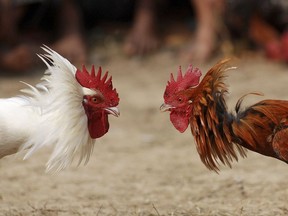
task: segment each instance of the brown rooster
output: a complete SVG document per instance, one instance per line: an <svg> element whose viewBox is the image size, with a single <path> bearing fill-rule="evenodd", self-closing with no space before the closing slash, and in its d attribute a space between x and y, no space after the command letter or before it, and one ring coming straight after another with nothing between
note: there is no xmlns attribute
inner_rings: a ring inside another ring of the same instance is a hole
<svg viewBox="0 0 288 216"><path fill-rule="evenodd" d="M246 156L245 148L267 156L273 157L288 163L288 101L280 100L263 100L245 109L241 108L241 103L245 95L239 99L235 107L235 114L228 112L225 100L225 96L228 91L225 79L227 70L232 69L227 67L227 59L219 62L209 70L199 84L201 73L200 69L193 69L191 65L183 76L180 67L176 81L171 73L171 80L168 82L164 95L164 103L160 108L161 111L170 111L170 119L176 129L181 132L184 132L190 123L191 131L196 141L197 150L203 163L211 170L218 171L220 161L225 165L231 166L231 161L238 160L237 151L242 157Z"/></svg>

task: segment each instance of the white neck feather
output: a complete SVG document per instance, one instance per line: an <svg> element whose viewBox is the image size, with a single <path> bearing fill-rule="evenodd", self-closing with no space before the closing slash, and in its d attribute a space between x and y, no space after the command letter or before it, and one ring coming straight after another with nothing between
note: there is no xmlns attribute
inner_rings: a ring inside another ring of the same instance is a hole
<svg viewBox="0 0 288 216"><path fill-rule="evenodd" d="M24 158L28 157L41 147L54 145L54 149L50 158L47 164L47 171L51 170L56 171L62 170L71 164L76 155L79 155L79 161L78 166L83 160L87 163L93 148L94 140L90 137L87 125L87 118L82 104L83 94L83 89L75 78L76 69L70 62L48 47L44 47L43 49L48 53L39 56L48 67L44 77L41 79L44 81L34 87L29 85L29 89L23 90L30 95L25 98L29 101L31 106L38 106L41 110L41 121L27 142L23 145L22 149L28 149L28 151Z"/></svg>

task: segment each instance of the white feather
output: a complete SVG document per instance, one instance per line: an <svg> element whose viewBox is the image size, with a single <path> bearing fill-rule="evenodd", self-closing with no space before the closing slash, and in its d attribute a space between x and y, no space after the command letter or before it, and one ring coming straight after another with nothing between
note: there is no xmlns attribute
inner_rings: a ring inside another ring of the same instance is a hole
<svg viewBox="0 0 288 216"><path fill-rule="evenodd" d="M47 66L48 70L46 71L41 83L35 86L25 83L29 87L21 92L27 94L11 99L2 99L7 105L6 109L13 107L18 116L16 119L20 118L19 122L13 126L10 130L15 130L15 136L18 137L18 130L22 130L23 136L15 141L16 145L20 143L24 143L19 150L28 150L24 158L28 158L37 150L45 146L55 146L47 164L47 171L58 171L63 169L70 165L75 157L79 155L79 161L78 166L84 159L84 163L88 162L95 140L91 139L87 126L87 117L82 105L83 95L83 88L79 84L75 78L76 68L66 59L51 49L46 46L42 48L47 53L39 56ZM2 124L0 126L0 139L5 134L4 129L1 128ZM4 145L0 144L0 152ZM0 113L2 104L0 100ZM8 119L7 117L0 116L2 118Z"/></svg>

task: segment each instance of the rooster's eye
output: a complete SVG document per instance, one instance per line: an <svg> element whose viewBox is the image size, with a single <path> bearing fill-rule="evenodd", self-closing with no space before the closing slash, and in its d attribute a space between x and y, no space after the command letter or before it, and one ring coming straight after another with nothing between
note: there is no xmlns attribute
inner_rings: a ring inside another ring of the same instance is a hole
<svg viewBox="0 0 288 216"><path fill-rule="evenodd" d="M92 96L94 97L90 97L92 98L90 99L92 103L97 104L101 103L102 101L103 103L103 98L98 96Z"/></svg>
<svg viewBox="0 0 288 216"><path fill-rule="evenodd" d="M91 97L91 101L94 103L98 103L100 101L95 97L93 97L92 99Z"/></svg>
<svg viewBox="0 0 288 216"><path fill-rule="evenodd" d="M178 100L180 102L184 101L183 100L183 99L179 97Z"/></svg>

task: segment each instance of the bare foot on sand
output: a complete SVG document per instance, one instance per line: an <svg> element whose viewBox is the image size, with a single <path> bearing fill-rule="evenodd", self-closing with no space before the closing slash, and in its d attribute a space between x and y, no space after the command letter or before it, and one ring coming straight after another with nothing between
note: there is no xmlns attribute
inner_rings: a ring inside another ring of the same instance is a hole
<svg viewBox="0 0 288 216"><path fill-rule="evenodd" d="M81 67L83 64L87 63L87 51L85 42L81 35L76 34L72 34L64 37L52 45L53 50L54 49L70 61L77 67Z"/></svg>
<svg viewBox="0 0 288 216"><path fill-rule="evenodd" d="M188 45L188 50L185 51L187 59L192 60L199 62L203 62L209 59L215 50L216 42L216 36L213 30L206 28L202 28L197 30L195 38L191 41L189 47Z"/></svg>
<svg viewBox="0 0 288 216"><path fill-rule="evenodd" d="M221 31L222 25L222 16L224 9L224 1L220 0L191 0L191 3L194 4L197 20L197 27L195 35L195 39L193 39L188 47L189 50L186 51L185 56L186 59L192 61L190 60L201 62L208 60L212 55L216 48L217 44L217 39L218 35Z"/></svg>
<svg viewBox="0 0 288 216"><path fill-rule="evenodd" d="M135 55L144 55L153 51L159 46L159 39L156 33L156 29L155 22L156 21L155 6L154 0L141 0L138 2L138 6L136 10L134 23L132 29L128 35L124 44L124 51L128 56Z"/></svg>
<svg viewBox="0 0 288 216"><path fill-rule="evenodd" d="M41 52L38 44L30 44L21 44L17 46L2 54L1 55L0 64L0 68L2 68L11 71L16 71L20 72L29 70L36 66L39 61L36 55L37 53ZM77 67L81 67L83 64L87 63L87 53L85 43L81 36L75 35L69 35L59 40L55 43L51 45L51 48L58 52L70 61ZM46 45L50 46L49 44Z"/></svg>
<svg viewBox="0 0 288 216"><path fill-rule="evenodd" d="M7 52L1 55L0 63L0 67L10 71L15 71L19 72L24 71L31 69L31 67L36 65L38 60L36 54L39 50L39 49L32 45L31 46L27 44L21 44L23 45L19 45L16 47L11 49Z"/></svg>

